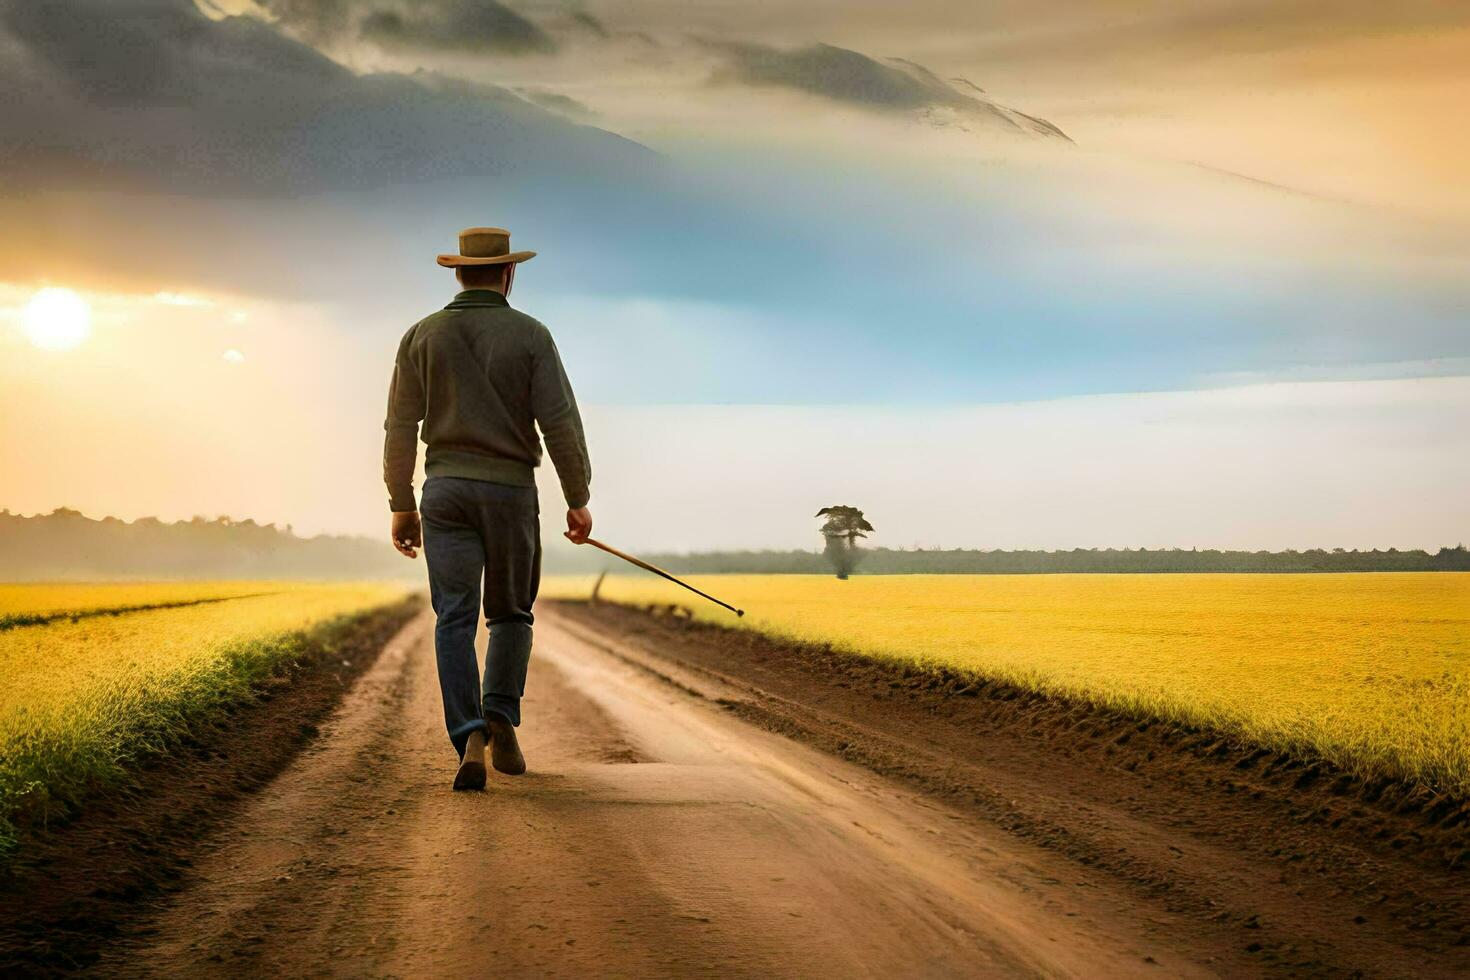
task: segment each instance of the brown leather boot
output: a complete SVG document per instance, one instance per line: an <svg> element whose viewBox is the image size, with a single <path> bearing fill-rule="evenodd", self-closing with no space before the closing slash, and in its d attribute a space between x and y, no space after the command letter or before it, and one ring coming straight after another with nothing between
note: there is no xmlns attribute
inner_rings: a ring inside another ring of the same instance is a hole
<svg viewBox="0 0 1470 980"><path fill-rule="evenodd" d="M514 726L507 720L497 714L487 711L491 750L491 763L498 772L509 775L523 774L526 770L525 760L519 747Z"/></svg>
<svg viewBox="0 0 1470 980"><path fill-rule="evenodd" d="M469 735L459 768L453 783L453 790L483 790L486 784L487 772L485 763L486 735L483 730L476 730Z"/></svg>

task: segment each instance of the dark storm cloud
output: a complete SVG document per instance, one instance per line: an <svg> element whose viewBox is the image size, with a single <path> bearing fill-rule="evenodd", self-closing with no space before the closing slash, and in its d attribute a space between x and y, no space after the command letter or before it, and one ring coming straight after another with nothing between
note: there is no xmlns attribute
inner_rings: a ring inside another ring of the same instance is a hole
<svg viewBox="0 0 1470 980"><path fill-rule="evenodd" d="M861 53L823 43L792 49L783 49L757 43L707 40L701 43L725 59L725 67L716 73L712 81L758 87L786 88L872 110L908 114L950 110L958 116L1000 125L1013 130L1066 139L1065 135L1051 123L993 103L972 83L965 83L975 94L961 92L923 66L904 59L889 59L886 64Z"/></svg>
<svg viewBox="0 0 1470 980"><path fill-rule="evenodd" d="M315 44L337 40L348 31L353 21L354 11L361 5L355 0L259 0L260 7L302 39Z"/></svg>
<svg viewBox="0 0 1470 980"><path fill-rule="evenodd" d="M556 51L556 45L550 35L526 18L493 0L443 0L437 2L371 11L358 25L360 37L383 48L398 47L453 51L482 51L506 54L538 53L547 54Z"/></svg>
<svg viewBox="0 0 1470 980"><path fill-rule="evenodd" d="M19 183L138 187L183 192L248 190L299 192L469 176L531 174L547 178L575 166L603 174L635 170L653 156L635 144L600 130L573 125L503 89L425 75L358 75L259 20L239 16L213 22L186 0L0 0L0 79L8 80L0 132L0 170Z"/></svg>
<svg viewBox="0 0 1470 980"><path fill-rule="evenodd" d="M262 24L234 19L216 24L199 14L187 0L127 0L113 4L100 0L49 0L45 3L0 2L0 23L21 57L28 59L33 77L27 87L34 92L47 88L53 106L73 98L79 107L186 109L190 104L230 97L229 87L242 84L271 97L333 85L350 76L342 68L306 46L283 41Z"/></svg>
<svg viewBox="0 0 1470 980"><path fill-rule="evenodd" d="M295 36L316 46L360 40L384 49L477 52L496 54L550 54L558 47L552 37L538 25L495 0L277 0L260 0L260 8Z"/></svg>

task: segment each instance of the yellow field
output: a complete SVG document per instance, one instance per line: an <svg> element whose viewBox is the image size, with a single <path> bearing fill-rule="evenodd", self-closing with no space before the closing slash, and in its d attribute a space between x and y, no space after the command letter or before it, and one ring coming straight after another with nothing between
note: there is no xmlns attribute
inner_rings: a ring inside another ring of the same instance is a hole
<svg viewBox="0 0 1470 980"><path fill-rule="evenodd" d="M652 576L608 576L601 596L630 603L678 602L709 621L833 644L860 653L970 670L1047 692L1059 692L1157 717L1205 725L1270 747L1319 755L1357 772L1416 779L1470 797L1470 573L1385 573L1381 574L1207 575L859 576L845 582L818 576L693 576L691 583L748 611L744 621ZM591 589L591 577L548 579L542 594L584 598Z"/></svg>
<svg viewBox="0 0 1470 980"><path fill-rule="evenodd" d="M174 605L280 591L289 588L289 584L229 581L221 582L117 583L30 583L0 584L0 629L13 623L89 614L105 611Z"/></svg>
<svg viewBox="0 0 1470 980"><path fill-rule="evenodd" d="M378 584L326 585L236 582L125 586L0 586L0 609L16 614L156 605L235 596L216 602L18 626L0 632L0 849L14 834L8 820L19 812L52 811L98 785L121 777L132 760L149 751L165 748L197 721L248 694L251 686L305 650L308 632L403 599L404 588Z"/></svg>

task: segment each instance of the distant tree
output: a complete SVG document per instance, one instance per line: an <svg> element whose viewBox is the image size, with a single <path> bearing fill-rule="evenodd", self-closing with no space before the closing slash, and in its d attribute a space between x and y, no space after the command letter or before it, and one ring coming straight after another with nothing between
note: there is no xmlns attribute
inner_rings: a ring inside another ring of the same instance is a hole
<svg viewBox="0 0 1470 980"><path fill-rule="evenodd" d="M874 532L874 527L868 522L860 508L842 505L821 508L815 516L827 518L820 530L826 541L825 552L839 579L847 579L858 563L859 555L856 539L868 537L865 532Z"/></svg>

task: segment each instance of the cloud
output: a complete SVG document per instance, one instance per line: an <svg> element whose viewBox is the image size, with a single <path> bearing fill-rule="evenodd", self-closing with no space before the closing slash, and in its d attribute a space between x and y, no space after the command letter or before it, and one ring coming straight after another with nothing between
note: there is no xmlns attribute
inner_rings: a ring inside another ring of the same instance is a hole
<svg viewBox="0 0 1470 980"><path fill-rule="evenodd" d="M505 54L552 54L557 48L556 41L540 26L496 0L314 0L257 0L259 10L293 35L313 45L324 46L360 40L384 49Z"/></svg>
<svg viewBox="0 0 1470 980"><path fill-rule="evenodd" d="M723 56L726 65L711 79L717 83L791 89L854 106L878 111L916 115L941 125L977 122L1016 133L1067 139L1060 129L1048 122L995 103L968 82L974 93L962 92L921 65L897 57L884 63L858 52L824 43L786 50L753 42L705 40L703 45Z"/></svg>
<svg viewBox="0 0 1470 980"><path fill-rule="evenodd" d="M355 0L258 0L259 8L303 39L314 44L336 40L348 31L354 9L360 6Z"/></svg>
<svg viewBox="0 0 1470 980"><path fill-rule="evenodd" d="M598 114L581 102L562 93L535 87L525 87L515 90L521 95L533 102L549 110L574 119L590 119Z"/></svg>
<svg viewBox="0 0 1470 980"><path fill-rule="evenodd" d="M987 94L984 89L979 86L969 79L962 76L955 76L950 79L950 82L962 88L983 96Z"/></svg>
<svg viewBox="0 0 1470 980"><path fill-rule="evenodd" d="M383 47L404 47L451 51L481 51L505 54L552 53L558 48L550 35L537 25L494 0L437 0L437 2L394 8L375 8L359 22L358 29L363 39Z"/></svg>
<svg viewBox="0 0 1470 980"><path fill-rule="evenodd" d="M759 86L789 87L835 100L882 109L913 110L936 104L951 104L957 99L952 91L935 87L922 78L886 66L860 53L821 43L798 49L784 50L762 44L730 41L706 41L707 46L727 56L727 71L717 76L717 81Z"/></svg>
<svg viewBox="0 0 1470 980"><path fill-rule="evenodd" d="M357 74L258 19L237 16L211 21L188 0L52 0L0 6L0 79L11 82L0 137L0 172L23 185L80 185L190 193L235 192L296 193L472 176L552 178L572 173L626 174L653 160L653 154L613 134L568 122L503 88L430 75ZM335 3L317 9L317 29L329 29Z"/></svg>
<svg viewBox="0 0 1470 980"><path fill-rule="evenodd" d="M908 124L911 118L979 128L982 96L913 62L884 61L825 45L790 52L758 45L686 46L676 67L602 84L621 52L593 44L551 59L423 58L521 87L522 92L422 73L359 75L257 17L210 20L185 0L0 0L0 228L0 281L66 280L115 288L301 298L339 304L342 326L368 344L393 341L401 322L440 302L450 278L431 261L467 223L505 224L541 256L517 287L533 311L548 308L572 351L610 344L628 370L607 383L630 397L662 401L963 401L1192 385L1205 373L1467 357L1461 245L1254 182L1069 152L1022 152L1022 165ZM660 158L612 134L570 123L531 101L573 112L560 91L595 94L601 118L618 119L623 95L637 83L659 106L699 152ZM786 152L759 129L762 113L819 141L843 125L852 140L822 153ZM651 323L680 325L668 343L623 343ZM740 71L792 95L760 98ZM728 88L705 86L714 57L725 67ZM696 319L690 303L735 312ZM570 295L589 297L579 310L552 305ZM265 350L250 346L251 364L268 363Z"/></svg>
<svg viewBox="0 0 1470 980"><path fill-rule="evenodd" d="M601 39L609 39L612 35L603 22L588 12L581 10L577 10L570 13L570 19L586 31Z"/></svg>

